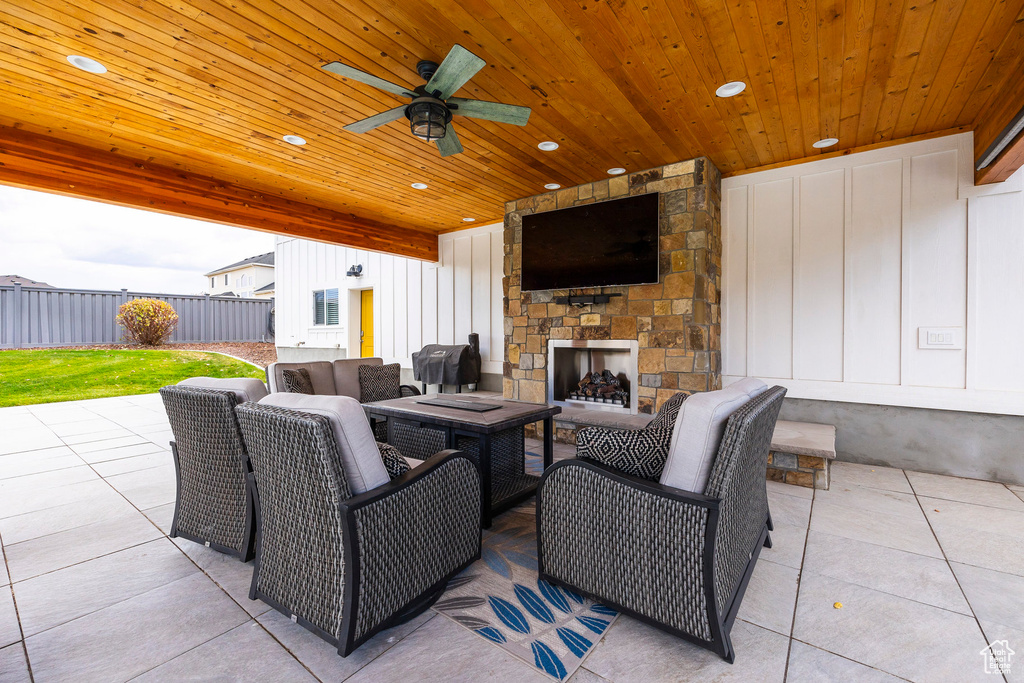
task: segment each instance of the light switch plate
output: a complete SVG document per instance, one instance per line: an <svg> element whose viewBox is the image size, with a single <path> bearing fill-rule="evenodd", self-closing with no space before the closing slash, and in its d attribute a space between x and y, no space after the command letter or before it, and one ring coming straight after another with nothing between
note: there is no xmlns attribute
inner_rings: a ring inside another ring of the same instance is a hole
<svg viewBox="0 0 1024 683"><path fill-rule="evenodd" d="M963 350L964 328L958 327L921 327L919 330L919 349L934 350Z"/></svg>

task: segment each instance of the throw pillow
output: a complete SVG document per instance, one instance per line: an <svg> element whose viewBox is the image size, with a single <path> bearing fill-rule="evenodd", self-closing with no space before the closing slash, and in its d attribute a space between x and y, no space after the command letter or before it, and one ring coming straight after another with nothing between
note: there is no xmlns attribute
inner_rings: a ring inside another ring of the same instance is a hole
<svg viewBox="0 0 1024 683"><path fill-rule="evenodd" d="M668 455L672 431L671 426L665 427L630 430L620 430L589 427L579 430L576 437L576 458L598 461L626 474L657 482L661 475Z"/></svg>
<svg viewBox="0 0 1024 683"><path fill-rule="evenodd" d="M411 468L408 462L396 448L386 443L377 442L377 447L380 453L382 462L390 478L394 479L409 471Z"/></svg>
<svg viewBox="0 0 1024 683"><path fill-rule="evenodd" d="M296 370L286 369L282 371L282 376L284 388L286 392L312 395L314 394L310 375L307 369L301 368Z"/></svg>
<svg viewBox="0 0 1024 683"><path fill-rule="evenodd" d="M401 398L400 379L400 363L393 363L384 365L361 365L358 369L361 396L360 403L366 403Z"/></svg>
<svg viewBox="0 0 1024 683"><path fill-rule="evenodd" d="M665 401L655 418L647 425L647 429L656 429L665 427L672 428L675 424L678 413L683 403L693 393L688 391L680 391Z"/></svg>

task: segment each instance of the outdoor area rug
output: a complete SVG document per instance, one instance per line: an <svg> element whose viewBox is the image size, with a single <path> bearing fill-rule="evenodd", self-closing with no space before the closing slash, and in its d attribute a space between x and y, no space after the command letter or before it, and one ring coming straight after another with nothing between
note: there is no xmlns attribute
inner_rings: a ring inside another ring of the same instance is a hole
<svg viewBox="0 0 1024 683"><path fill-rule="evenodd" d="M531 501L496 518L491 529L483 531L482 558L452 580L444 594L434 606L437 611L558 680L564 680L571 676L617 617L616 611L565 589L538 580L535 504ZM540 470L540 458L528 453L528 470Z"/></svg>

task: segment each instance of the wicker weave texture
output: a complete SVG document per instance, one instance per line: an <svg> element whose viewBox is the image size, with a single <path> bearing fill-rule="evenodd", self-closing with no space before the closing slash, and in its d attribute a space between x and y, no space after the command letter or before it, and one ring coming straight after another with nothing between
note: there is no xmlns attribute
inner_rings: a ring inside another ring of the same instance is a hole
<svg viewBox="0 0 1024 683"><path fill-rule="evenodd" d="M260 546L258 550L255 583L260 592L335 637L341 636L345 572L342 516L339 504L351 496L328 419L324 416L301 413L280 408L244 404L236 410L252 461L260 512Z"/></svg>
<svg viewBox="0 0 1024 683"><path fill-rule="evenodd" d="M411 485L393 494L355 510L358 556L358 596L355 635L357 639L433 586L451 572L477 555L480 548L480 484L476 467L465 458L453 458Z"/></svg>
<svg viewBox="0 0 1024 683"><path fill-rule="evenodd" d="M671 627L710 641L712 636L705 597L702 564L708 513L706 508L671 499L624 484L581 465L562 466L549 473L541 489L539 503L542 512L539 533L544 571L584 591L640 613Z"/></svg>
<svg viewBox="0 0 1024 683"><path fill-rule="evenodd" d="M740 582L750 558L750 554L765 527L769 513L765 476L771 440L786 390L781 387L774 387L751 400L729 419L704 495L722 499L720 517L715 540L715 588L718 604L724 608Z"/></svg>
<svg viewBox="0 0 1024 683"><path fill-rule="evenodd" d="M525 469L525 430L523 426L506 429L491 435L491 449L490 454L491 465L492 487L496 489L501 488L501 482L517 480L523 477ZM479 463L480 445L479 438L463 435L457 435L455 448L462 451Z"/></svg>
<svg viewBox="0 0 1024 683"><path fill-rule="evenodd" d="M246 452L234 410L237 401L233 392L200 388L171 386L162 388L160 392L174 436L178 460L179 482L176 504L176 531L243 553L249 541L245 534L248 509L244 463Z"/></svg>
<svg viewBox="0 0 1024 683"><path fill-rule="evenodd" d="M424 461L432 455L445 449L445 432L437 429L419 428L397 421L392 427L392 445L396 448L405 456Z"/></svg>

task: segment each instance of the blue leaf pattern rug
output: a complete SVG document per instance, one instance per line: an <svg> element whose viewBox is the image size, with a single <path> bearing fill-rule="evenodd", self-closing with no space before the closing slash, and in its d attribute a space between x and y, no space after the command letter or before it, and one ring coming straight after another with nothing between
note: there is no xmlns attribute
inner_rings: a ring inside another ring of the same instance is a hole
<svg viewBox="0 0 1024 683"><path fill-rule="evenodd" d="M492 529L483 531L482 558L452 580L434 609L555 678L564 681L579 667L587 653L594 647L617 617L616 611L570 591L538 580L535 508L533 501L495 518ZM528 468L540 469L537 457L528 457Z"/></svg>

